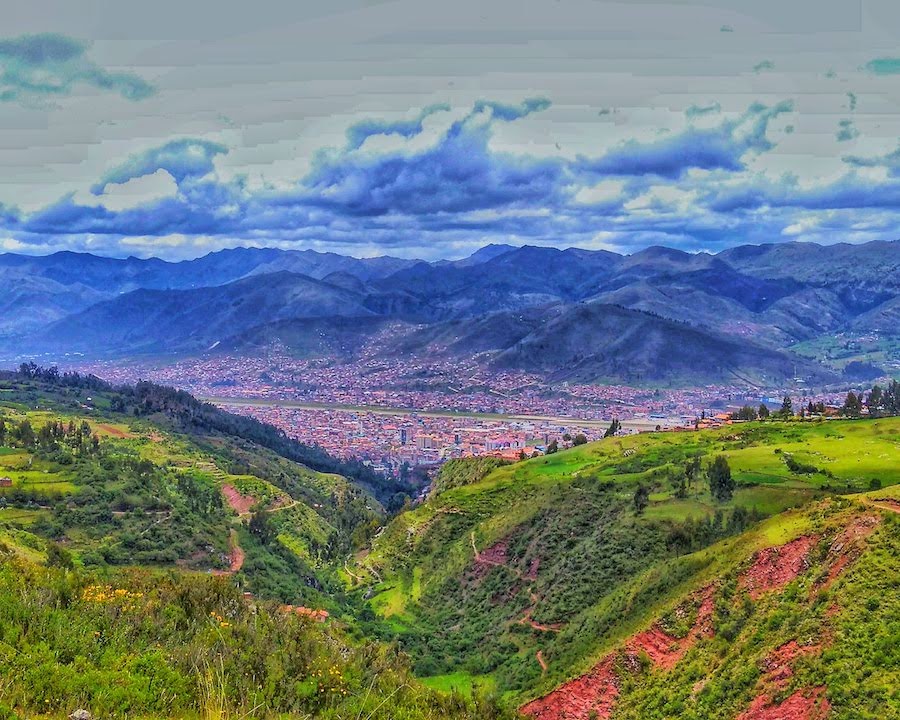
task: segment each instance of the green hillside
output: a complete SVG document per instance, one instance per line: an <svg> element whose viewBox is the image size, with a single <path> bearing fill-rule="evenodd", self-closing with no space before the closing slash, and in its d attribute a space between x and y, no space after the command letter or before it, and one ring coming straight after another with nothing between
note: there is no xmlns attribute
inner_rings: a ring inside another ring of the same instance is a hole
<svg viewBox="0 0 900 720"><path fill-rule="evenodd" d="M343 604L335 569L349 552L362 544L385 515L382 507L369 491L370 485L330 472L319 472L291 458L303 449L260 444L267 439L253 426L251 435L236 417L231 428L224 413L220 429L184 420L193 406L178 394L147 384L138 398L133 390L115 389L82 378L65 382L16 376L8 378L0 395L0 479L0 532L28 531L32 536L63 549L77 566L102 568L141 565L231 575L236 585L261 597L339 609Z"/></svg>
<svg viewBox="0 0 900 720"><path fill-rule="evenodd" d="M494 470L480 481L442 491L418 507L394 519L374 542L371 552L359 554L353 574L372 596L371 603L386 637L396 637L415 660L415 671L437 687L495 686L512 703L522 702L591 666L604 648L642 629L708 582L744 561L755 548L784 542L810 522L808 514L789 509L820 507L827 499L900 483L900 419L885 420L748 423L702 433L665 433L614 438ZM730 500L714 500L706 478L706 467L719 455L726 458L737 486ZM643 488L648 504L639 514L634 507L638 486ZM685 467L699 465L692 478L686 476Z"/></svg>
<svg viewBox="0 0 900 720"><path fill-rule="evenodd" d="M819 720L900 716L899 599L900 418L737 423L714 431L619 436L511 465L484 458L446 463L424 501L390 518L378 501L405 488L279 435L273 429L202 405L186 395L148 384L116 389L92 379L5 376L0 388L0 717L59 720L81 706L98 718L491 718L512 717L517 709L539 720L694 718Z"/></svg>

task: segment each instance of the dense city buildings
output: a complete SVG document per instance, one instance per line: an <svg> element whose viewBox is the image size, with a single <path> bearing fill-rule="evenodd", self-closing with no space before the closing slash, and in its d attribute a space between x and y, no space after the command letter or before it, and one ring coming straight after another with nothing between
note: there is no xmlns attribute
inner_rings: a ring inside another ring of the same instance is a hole
<svg viewBox="0 0 900 720"><path fill-rule="evenodd" d="M693 427L703 419L723 419L727 411L748 403L778 406L786 393L802 404L809 396L839 402L840 393L814 395L802 388L750 388L746 386L712 386L683 389L635 387L619 385L552 383L530 373L494 371L474 363L421 359L388 359L364 355L353 362L299 359L282 352L252 357L219 355L162 363L143 362L86 364L79 367L119 383L145 379L182 388L234 411L274 424L301 441L318 444L339 457L358 457L394 473L404 466L433 465L454 457L492 454L512 459L543 452L554 439L561 447L580 434L589 440L602 436L613 417L622 421L622 432Z"/></svg>

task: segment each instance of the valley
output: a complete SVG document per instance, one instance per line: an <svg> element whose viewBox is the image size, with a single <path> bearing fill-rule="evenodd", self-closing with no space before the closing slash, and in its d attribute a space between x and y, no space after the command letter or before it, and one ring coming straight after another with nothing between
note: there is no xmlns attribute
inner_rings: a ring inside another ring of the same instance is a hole
<svg viewBox="0 0 900 720"><path fill-rule="evenodd" d="M375 718L505 718L519 713L542 720L617 718L881 718L897 707L897 510L900 506L900 418L771 420L682 433L645 433L612 437L525 461L462 457L444 464L421 502L398 506L393 496L415 490L287 439L282 433L149 383L116 389L92 377L34 370L3 376L1 462L10 483L0 489L0 619L7 635L31 647L37 636L15 619L28 612L40 628L63 621L78 630L48 636L55 669L37 683L38 653L0 655L3 676L17 678L0 689L0 709L24 711L38 703L52 720L80 705L114 716L126 701L136 716L207 717L213 711L235 718L250 710L340 718L360 711ZM242 690L242 658L266 648L252 666L261 688ZM154 676L181 690L176 697L138 691ZM42 604L37 587L67 589L69 600ZM134 613L156 618L155 650ZM721 488L708 478L721 457L730 478ZM299 643L308 653L300 666L286 643ZM92 679L79 685L75 666Z"/></svg>

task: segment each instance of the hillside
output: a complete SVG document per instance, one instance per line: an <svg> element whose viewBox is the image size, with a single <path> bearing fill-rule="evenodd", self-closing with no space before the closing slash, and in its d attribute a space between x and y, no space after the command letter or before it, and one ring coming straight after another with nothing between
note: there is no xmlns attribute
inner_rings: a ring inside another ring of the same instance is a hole
<svg viewBox="0 0 900 720"><path fill-rule="evenodd" d="M361 305L361 296L345 289L293 273L281 272L274 274L243 279L226 285L194 290L174 291L137 290L112 300L100 303L80 313L53 324L37 339L37 343L54 348L65 348L67 352L91 352L92 348L111 347L122 353L204 351L217 343L243 333L264 323L305 318L369 316L373 314Z"/></svg>
<svg viewBox="0 0 900 720"><path fill-rule="evenodd" d="M0 378L0 477L10 478L0 489L0 661L0 713L58 720L82 706L98 717L422 718L506 718L517 709L539 720L681 717L749 720L888 717L898 707L898 519L900 476L900 419L743 423L712 431L619 436L527 461L457 460L444 466L425 501L388 518L375 496L387 498L404 489L245 417L233 416L179 392L147 383L116 389L95 378L27 368ZM724 457L735 484L732 492L714 496L706 473L717 457Z"/></svg>
<svg viewBox="0 0 900 720"><path fill-rule="evenodd" d="M675 384L684 383L743 382L777 383L799 374L820 380L829 378L828 371L805 361L745 339L739 339L649 313L597 302L548 306L522 311L492 313L478 318L439 323L399 335L385 343L384 352L389 355L432 356L457 356L464 353L478 354L481 360L497 368L512 368L537 373L553 381L595 382L616 380L636 384L649 381Z"/></svg>
<svg viewBox="0 0 900 720"><path fill-rule="evenodd" d="M0 524L63 546L81 565L101 568L136 564L196 570L232 575L237 584L263 597L337 607L332 595L339 586L334 570L346 554L366 540L385 513L375 496L388 498L405 489L399 483L377 475L361 464L341 462L318 448L294 442L272 427L197 402L186 394L144 383L135 388L112 388L95 379L75 376L30 378L7 373L0 385L0 474L8 479L0 489Z"/></svg>
<svg viewBox="0 0 900 720"><path fill-rule="evenodd" d="M869 488L900 483L900 419L860 422L752 423L710 432L619 437L494 470L484 478L439 492L420 506L394 519L352 570L388 629L412 653L415 671L436 687L490 687L543 720L600 717L738 717L758 695L760 712L798 689L829 700L835 717L876 717L896 674L886 659L847 665L862 642L875 653L882 623L896 611L896 521L892 516L894 488L869 492ZM872 599L860 636L835 639L813 685L806 671L782 687L768 687L761 664L766 654L795 638L801 645L822 634L830 602L845 592L854 600L831 614L836 628L860 620L860 598ZM737 485L731 500L715 500L707 487L705 469L717 454L726 457ZM831 573L828 589L808 604L809 586ZM766 548L781 546L799 537L797 560ZM783 556L787 574L769 587L751 585L777 573ZM871 674L867 688L848 687L847 674ZM786 587L796 574L800 589L785 594L765 592ZM646 508L635 512L638 487L646 489ZM574 684L529 706L567 680L581 677ZM756 562L761 567L752 583L746 570ZM781 716L748 714L741 719ZM708 652L717 660L695 660ZM676 669L686 679L670 680Z"/></svg>
<svg viewBox="0 0 900 720"><path fill-rule="evenodd" d="M36 717L61 720L79 709L99 718L227 718L256 717L393 720L480 719L513 717L488 700L465 700L426 690L411 677L404 657L392 649L352 638L341 625L326 619L323 623L296 609L247 599L225 579L137 570L100 574L62 567L51 552L49 569L42 564L46 555L0 540L0 624L5 632L0 668L4 681L0 696L0 717Z"/></svg>

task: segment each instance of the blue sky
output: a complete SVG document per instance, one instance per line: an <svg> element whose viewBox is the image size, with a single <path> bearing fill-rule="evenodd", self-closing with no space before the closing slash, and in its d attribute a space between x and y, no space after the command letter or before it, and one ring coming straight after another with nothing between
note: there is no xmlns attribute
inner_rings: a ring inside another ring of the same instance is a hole
<svg viewBox="0 0 900 720"><path fill-rule="evenodd" d="M759 0L751 5L740 0L596 2L573 0L529 3L527 13L519 2L334 2L330 4L198 2L56 2L39 0L13 9L3 21L0 51L0 249L35 254L65 249L181 259L236 245L328 250L357 255L460 257L490 242L602 248L625 252L656 244L708 252L747 242L854 242L897 238L900 201L900 7L881 0Z"/></svg>

